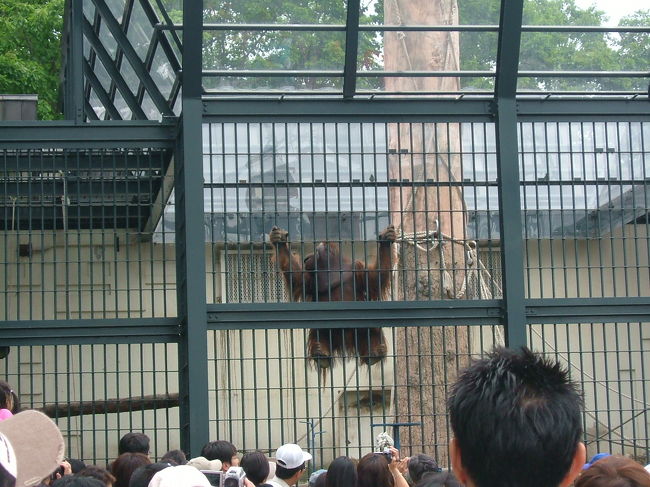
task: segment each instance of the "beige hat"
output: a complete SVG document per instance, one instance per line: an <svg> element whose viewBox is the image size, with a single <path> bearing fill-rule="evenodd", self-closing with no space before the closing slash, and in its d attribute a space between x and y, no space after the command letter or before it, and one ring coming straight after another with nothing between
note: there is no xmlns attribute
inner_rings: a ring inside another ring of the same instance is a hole
<svg viewBox="0 0 650 487"><path fill-rule="evenodd" d="M199 456L188 460L187 465L193 466L199 470L218 471L222 471L222 462L217 459L213 460L209 460L203 456Z"/></svg>
<svg viewBox="0 0 650 487"><path fill-rule="evenodd" d="M34 410L28 410L19 413L10 418L0 422L0 463L5 470L16 479L15 487L28 487L38 484L45 478L55 471L64 458L64 443L63 438L56 424L48 417L42 413Z"/></svg>

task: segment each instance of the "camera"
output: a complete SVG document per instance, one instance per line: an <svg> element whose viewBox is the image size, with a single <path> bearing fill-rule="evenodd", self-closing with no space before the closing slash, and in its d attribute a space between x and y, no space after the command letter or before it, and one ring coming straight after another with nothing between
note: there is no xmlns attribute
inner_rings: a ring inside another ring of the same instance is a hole
<svg viewBox="0 0 650 487"><path fill-rule="evenodd" d="M244 482L245 474L243 468L239 467L231 466L226 472L223 479L223 487L244 487Z"/></svg>
<svg viewBox="0 0 650 487"><path fill-rule="evenodd" d="M220 471L202 470L200 471L207 477L209 482L211 486L218 487L222 487L223 483L223 472Z"/></svg>
<svg viewBox="0 0 650 487"><path fill-rule="evenodd" d="M376 454L383 455L389 463L391 463L393 459L392 454L390 450L390 448L386 447L381 451L373 452Z"/></svg>

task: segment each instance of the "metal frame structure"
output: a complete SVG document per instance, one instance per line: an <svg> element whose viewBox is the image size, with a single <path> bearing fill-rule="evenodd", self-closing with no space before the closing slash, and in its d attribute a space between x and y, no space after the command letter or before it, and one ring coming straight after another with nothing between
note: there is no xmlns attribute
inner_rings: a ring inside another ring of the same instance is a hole
<svg viewBox="0 0 650 487"><path fill-rule="evenodd" d="M203 1L183 0L183 25L171 25L169 20L153 26L153 39L145 60L140 59L120 24L115 21L106 0L91 0L97 12L94 25L84 19L82 0L68 2L68 27L66 31L66 122L1 123L0 128L0 149L21 151L47 143L50 147L75 148L82 141L85 148L122 149L145 147L172 154L176 208L177 317L92 320L20 320L0 323L0 343L8 345L163 342L179 344L182 446L194 456L208 440L207 349L205 337L207 330L274 328L287 329L344 327L462 325L505 325L508 346L527 344L527 325L561 322L579 323L645 321L650 314L650 297L527 299L523 296L524 266L519 192L503 189L519 187L517 124L523 121L650 121L650 108L647 93L597 94L588 99L582 94L531 94L517 91L517 80L525 76L592 76L603 73L543 72L519 72L519 44L523 31L564 31L567 27L522 26L523 0L502 0L499 26L385 26L381 28L359 25L359 0L349 0L346 25L220 25L203 23ZM492 122L496 123L500 220L502 232L503 299L472 301L382 302L271 304L207 304L204 277L205 269L203 215L202 124L208 122L267 122L437 122ZM494 72L408 73L412 76L479 76L496 78L493 93L460 93L438 96L397 93L371 94L356 90L358 76L404 76L404 72L359 73L356 58L359 33L364 30L468 30L498 32L497 66ZM234 29L248 30L283 29L345 32L345 61L340 71L262 71L204 70L202 63L202 41L205 30ZM214 76L333 76L343 79L340 93L203 92L203 77ZM124 120L115 104L115 91L129 92L118 64L112 67L110 88L105 89L94 74L93 60L108 56L98 35L98 26L105 21L124 59L130 62L141 84L136 95L123 98L134 120ZM149 71L157 45L164 51L177 78L168 96L161 93ZM91 89L98 94L109 120L100 120L88 100ZM160 119L151 122L141 106L145 92L151 97ZM182 62L175 58L172 43L180 42L175 32L182 31ZM90 62L83 56L84 38L95 50ZM154 8L146 1L135 0L155 20ZM609 76L648 76L647 72L605 73ZM174 113L177 97L182 101L182 113ZM167 172L171 160L168 156L159 171ZM159 184L150 198L155 199L164 188ZM631 28L627 31L650 32L650 28Z"/></svg>

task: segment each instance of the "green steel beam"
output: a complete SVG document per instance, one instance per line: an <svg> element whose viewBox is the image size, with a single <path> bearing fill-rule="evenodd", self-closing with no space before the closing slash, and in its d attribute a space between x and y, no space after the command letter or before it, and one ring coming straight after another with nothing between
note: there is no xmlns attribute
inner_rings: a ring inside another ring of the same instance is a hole
<svg viewBox="0 0 650 487"><path fill-rule="evenodd" d="M650 297L625 297L623 298L577 298L555 299L529 299L526 303L526 319L528 324L585 323L625 323L632 322L647 323L650 319Z"/></svg>
<svg viewBox="0 0 650 487"><path fill-rule="evenodd" d="M443 99L439 100L405 99L355 99L351 100L335 99L326 99L312 100L277 97L273 99L243 99L225 100L203 99L204 120L213 122L222 121L265 121L269 120L318 121L373 121L396 122L408 120L427 121L493 121L492 108L490 100L455 100Z"/></svg>
<svg viewBox="0 0 650 487"><path fill-rule="evenodd" d="M100 13L105 26L107 27L121 48L128 61L141 82L150 96L154 104L163 116L171 116L173 114L166 100L162 95L154 81L126 35L117 21L113 16L110 9L103 0L96 0L96 7Z"/></svg>
<svg viewBox="0 0 650 487"><path fill-rule="evenodd" d="M149 343L173 343L179 341L179 330L176 318L125 318L121 319L35 320L3 321L0 327L0 343L10 346L25 345L38 345L94 343L138 343L143 341Z"/></svg>
<svg viewBox="0 0 650 487"><path fill-rule="evenodd" d="M78 125L67 121L5 122L0 123L0 149L21 149L56 148L89 149L96 148L100 149L123 148L173 148L177 131L177 119L169 119L162 123L153 121L104 121L94 122Z"/></svg>
<svg viewBox="0 0 650 487"><path fill-rule="evenodd" d="M66 60L66 77L65 81L66 85L64 105L64 116L69 120L79 123L83 122L84 110L84 100L83 51L83 5L82 0L72 0L70 3L68 34L68 50Z"/></svg>
<svg viewBox="0 0 650 487"><path fill-rule="evenodd" d="M347 5L346 32L345 55L343 81L343 97L346 99L352 98L355 94L356 90L356 77L357 65L359 28L360 6L360 0L348 0Z"/></svg>
<svg viewBox="0 0 650 487"><path fill-rule="evenodd" d="M523 0L501 0L497 56L497 73L495 89L497 160L499 208L503 285L504 324L506 328L506 345L513 347L526 345L527 337L525 324L524 283L524 265L522 231L520 185L518 151L518 129L516 95L523 7Z"/></svg>
<svg viewBox="0 0 650 487"><path fill-rule="evenodd" d="M420 99L412 97L402 99L369 97L346 100L339 98L329 98L285 97L276 95L275 97L222 99L204 98L204 119L209 122L230 121L278 121L282 120L301 121L357 121L396 122L404 120L454 122L462 121L485 122L494 122L495 107L491 98L468 97L452 99ZM627 121L650 120L650 110L647 98L570 100L559 98L516 99L517 121L565 121L600 120L622 120Z"/></svg>
<svg viewBox="0 0 650 487"><path fill-rule="evenodd" d="M373 302L334 302L243 304L218 304L208 305L208 321L210 329L235 329L242 328L265 329L337 328L391 326L435 326L476 325L499 325L501 321L502 308L499 300L471 301L444 301L409 302L397 301Z"/></svg>
<svg viewBox="0 0 650 487"><path fill-rule="evenodd" d="M182 67L183 84L182 101L182 120L179 157L175 158L176 252L178 319L183 331L179 351L180 416L181 448L192 456L199 456L202 446L209 441L209 385L207 369L208 358L207 343L207 316L206 303L203 183L202 94L201 72L202 66L203 0L183 0L183 17L184 21Z"/></svg>

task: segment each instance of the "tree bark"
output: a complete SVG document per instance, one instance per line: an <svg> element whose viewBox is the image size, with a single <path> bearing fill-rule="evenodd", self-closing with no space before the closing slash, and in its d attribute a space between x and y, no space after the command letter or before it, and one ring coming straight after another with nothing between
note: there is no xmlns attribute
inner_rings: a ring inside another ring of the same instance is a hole
<svg viewBox="0 0 650 487"><path fill-rule="evenodd" d="M460 128L458 124L436 123L398 123L389 125L389 178L401 184L390 189L391 222L403 233L404 239L397 253L396 299L409 301L420 300L451 299L464 297L466 257L466 214L461 187L450 184L461 180L460 149ZM448 441L446 408L447 388L468 355L468 331L466 327L408 327L396 330L395 343L397 379L395 404L397 421L422 423L418 427L403 428L400 434L402 455L424 453L434 455L441 466L448 466ZM384 39L384 62L386 71L454 71L459 69L459 32L386 32ZM458 25L458 14L456 0L385 0L385 25ZM458 91L461 86L457 77L405 78L386 78L386 91L407 92L439 92ZM432 236L430 240L417 238L426 235Z"/></svg>

